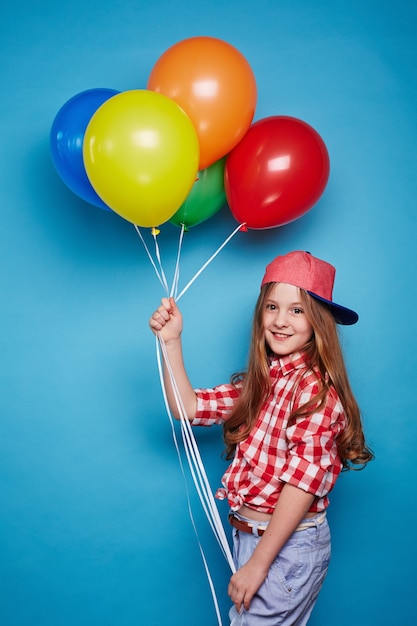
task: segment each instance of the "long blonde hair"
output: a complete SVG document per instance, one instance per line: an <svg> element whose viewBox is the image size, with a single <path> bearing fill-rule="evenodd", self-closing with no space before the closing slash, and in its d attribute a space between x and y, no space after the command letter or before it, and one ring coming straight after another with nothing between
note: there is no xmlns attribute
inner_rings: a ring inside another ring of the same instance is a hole
<svg viewBox="0 0 417 626"><path fill-rule="evenodd" d="M313 336L305 348L307 367L311 370L318 368L320 391L307 403L296 410L290 415L289 424L293 423L297 418L311 414L322 406L331 384L335 389L346 412L347 426L337 439L338 450L344 469L362 469L373 457L371 450L366 446L359 408L352 391L347 374L335 321L329 309L302 289L300 289L300 298L306 316L313 328ZM269 283L263 286L255 308L247 371L232 376L232 384L242 382L241 393L231 415L224 425L224 439L226 446L226 458L232 459L237 444L247 438L256 420L262 405L267 399L271 391L269 364L270 351L265 340L264 329L262 320L265 301L276 283Z"/></svg>

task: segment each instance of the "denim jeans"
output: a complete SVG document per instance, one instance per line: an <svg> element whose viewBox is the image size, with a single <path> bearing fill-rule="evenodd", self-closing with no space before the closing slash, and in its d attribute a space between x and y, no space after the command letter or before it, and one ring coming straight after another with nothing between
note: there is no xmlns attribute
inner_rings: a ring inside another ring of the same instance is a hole
<svg viewBox="0 0 417 626"><path fill-rule="evenodd" d="M307 623L326 575L330 559L330 531L326 517L319 525L320 514L314 517L303 520L303 522L314 522L314 526L293 533L272 564L267 577L251 601L249 612L242 609L240 614L233 605L229 613L231 626L305 626ZM235 565L237 570L247 562L261 538L254 534L250 534L233 529L233 549ZM259 526L266 526L263 521Z"/></svg>

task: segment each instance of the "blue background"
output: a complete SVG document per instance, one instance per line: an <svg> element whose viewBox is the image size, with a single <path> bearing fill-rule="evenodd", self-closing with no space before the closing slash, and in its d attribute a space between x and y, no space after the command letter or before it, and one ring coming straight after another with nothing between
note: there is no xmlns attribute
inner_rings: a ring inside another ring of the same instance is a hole
<svg viewBox="0 0 417 626"><path fill-rule="evenodd" d="M153 339L146 322L163 293L132 225L113 214L83 202L62 183L51 164L48 142L52 120L65 101L83 90L100 87L120 90L144 88L154 63L170 45L194 35L211 35L228 41L245 55L255 74L259 91L256 119L281 114L302 118L319 132L330 151L331 173L327 189L315 207L300 220L279 229L238 234L180 301L185 319L184 347L191 379L196 386L220 383L245 364L252 310L265 264L278 253L303 248L337 265L335 300L359 311L359 325L341 330L347 364L376 460L365 471L341 476L328 511L333 533L333 562L310 624L324 626L415 624L416 614L414 572L416 549L410 530L415 526L416 367L415 362L417 139L417 8L412 1L257 0L128 2L121 0L78 0L68 3L23 0L7 5L0 22L1 77L0 154L1 259L0 622L6 626L214 625L216 621L211 595L188 513L185 489L160 391ZM237 225L226 207L212 219L186 234L180 278L183 285ZM226 625L228 568L197 505L193 503L200 539L208 558ZM211 482L216 487L224 469L220 429L201 429L196 433ZM179 230L167 223L158 239L168 277L173 273Z"/></svg>

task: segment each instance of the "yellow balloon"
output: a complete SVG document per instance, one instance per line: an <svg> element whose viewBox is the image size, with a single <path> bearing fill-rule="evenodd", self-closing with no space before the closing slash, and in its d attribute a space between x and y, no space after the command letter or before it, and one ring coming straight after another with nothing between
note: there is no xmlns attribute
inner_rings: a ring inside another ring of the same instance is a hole
<svg viewBox="0 0 417 626"><path fill-rule="evenodd" d="M199 145L196 130L186 113L169 97L147 90L132 90L117 94L106 101L92 116L85 132L83 144L83 156L85 169L91 184L104 203L125 219L141 227L155 227L169 220L183 203L195 181L199 162Z"/></svg>

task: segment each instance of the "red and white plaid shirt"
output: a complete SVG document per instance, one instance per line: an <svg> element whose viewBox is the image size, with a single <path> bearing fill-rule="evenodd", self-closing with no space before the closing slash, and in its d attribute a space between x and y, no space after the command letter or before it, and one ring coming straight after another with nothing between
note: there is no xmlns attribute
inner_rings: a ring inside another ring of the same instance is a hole
<svg viewBox="0 0 417 626"><path fill-rule="evenodd" d="M309 511L319 512L325 509L329 502L327 494L331 491L342 468L342 464L337 452L336 437L345 428L346 422L345 412L335 390L331 387L324 404L320 409L307 417L300 418L288 427L288 420L292 411L308 402L318 391L317 375L308 369L302 352L281 358L274 357L271 361L270 373L272 390L270 396L262 408L257 420L248 437L237 446L234 458L222 479L223 488L217 489L216 498L227 499L232 510L237 510L244 504L261 512L272 514L285 482L317 495ZM196 389L197 399L197 412L192 425L208 426L226 421L240 393L239 385L224 384L211 389Z"/></svg>

